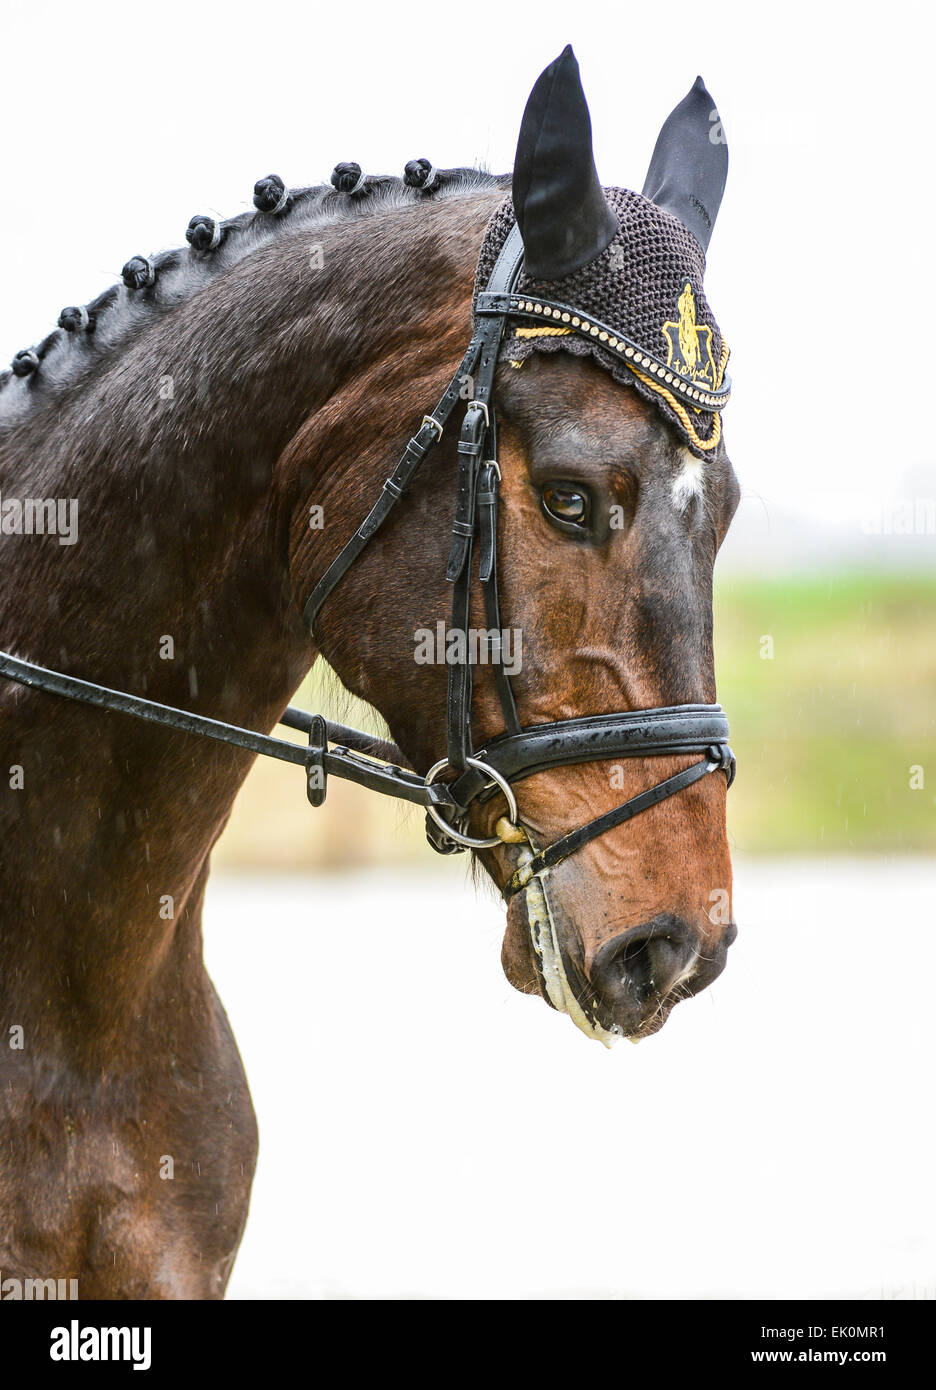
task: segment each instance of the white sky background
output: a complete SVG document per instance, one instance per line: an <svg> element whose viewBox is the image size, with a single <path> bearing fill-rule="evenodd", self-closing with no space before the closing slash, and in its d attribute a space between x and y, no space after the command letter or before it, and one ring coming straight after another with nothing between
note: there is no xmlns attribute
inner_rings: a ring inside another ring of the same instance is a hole
<svg viewBox="0 0 936 1390"><path fill-rule="evenodd" d="M99 0L77 5L40 0L0 0L0 115L4 132L0 192L0 362L44 336L65 304L85 302L117 279L128 256L183 244L188 217L199 211L230 216L250 205L254 180L273 171L295 186L327 180L335 163L354 158L369 172L401 172L406 160L424 155L440 166L482 162L497 172L511 167L523 105L539 71L571 40L578 57L592 114L597 164L604 183L640 188L660 123L701 72L720 109L731 153L728 187L709 253L707 292L733 351L734 398L726 415L726 440L746 491L748 524L791 509L833 534L875 506L935 494L927 320L933 293L934 203L932 80L933 7L926 4L718 3L488 3L448 7L401 1L393 6L297 4L201 6L174 0L141 9Z"/></svg>

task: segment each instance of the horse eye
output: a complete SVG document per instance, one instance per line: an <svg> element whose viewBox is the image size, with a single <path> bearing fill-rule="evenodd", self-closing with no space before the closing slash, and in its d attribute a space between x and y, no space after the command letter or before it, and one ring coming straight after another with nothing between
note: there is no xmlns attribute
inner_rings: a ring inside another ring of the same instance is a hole
<svg viewBox="0 0 936 1390"><path fill-rule="evenodd" d="M581 527L587 524L589 516L589 500L586 494L570 486L558 484L551 484L542 488L541 499L543 508L550 519L573 526Z"/></svg>

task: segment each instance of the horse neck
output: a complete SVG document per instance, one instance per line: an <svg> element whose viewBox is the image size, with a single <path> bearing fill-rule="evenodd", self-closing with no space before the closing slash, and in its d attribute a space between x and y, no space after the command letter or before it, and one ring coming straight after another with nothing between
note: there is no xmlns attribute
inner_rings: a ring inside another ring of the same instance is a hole
<svg viewBox="0 0 936 1390"><path fill-rule="evenodd" d="M220 282L168 315L100 376L40 412L0 446L0 488L5 496L76 498L79 543L61 547L52 536L3 536L6 563L0 573L0 647L87 679L255 728L270 728L315 655L290 571L292 511L315 480L315 459L297 473L277 466L316 414L347 402L360 413L353 384L408 347L417 379L444 322L455 343L468 326L446 322L445 297L464 298L480 234L493 203L491 194L432 208L408 208L320 233L322 269L310 269L307 235L256 251ZM136 956L160 956L176 927L159 915L160 899L171 896L177 925L197 895L206 860L252 760L248 755L9 685L0 691L0 725L8 766L23 766L25 787L2 792L0 819L7 838L4 933L10 943L23 919L44 921L43 941L68 958L76 939L96 941L100 956L122 955L131 922ZM364 479L351 437L337 466L348 471L347 516L332 510L336 530L349 536L360 520L360 498L378 486L387 461L368 455ZM422 391L403 377L395 383L396 428L404 431L425 407ZM48 863L12 888L38 836L50 851Z"/></svg>

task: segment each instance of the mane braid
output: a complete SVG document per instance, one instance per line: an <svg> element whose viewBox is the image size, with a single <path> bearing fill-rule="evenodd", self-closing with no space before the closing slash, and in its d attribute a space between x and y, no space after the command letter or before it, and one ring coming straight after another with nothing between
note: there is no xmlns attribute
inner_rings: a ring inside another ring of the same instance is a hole
<svg viewBox="0 0 936 1390"><path fill-rule="evenodd" d="M282 212L248 211L225 220L195 217L190 224L211 224L209 236L196 236L189 246L148 256L154 272L152 283L139 288L128 288L126 283L109 287L85 306L88 320L79 326L80 307L72 306L62 312L61 324L30 350L26 376L8 369L0 373L0 431L9 431L65 390L79 385L91 372L133 342L157 315L164 315L189 300L283 230L312 229L380 214L407 205L467 195L484 188L509 187L509 175L497 176L478 168L434 170L431 191L396 176L366 175L358 192L339 191L330 184L287 190ZM133 257L125 269L127 280L133 284L132 266L145 264L143 257ZM407 164L407 171L417 164L431 168L427 160Z"/></svg>

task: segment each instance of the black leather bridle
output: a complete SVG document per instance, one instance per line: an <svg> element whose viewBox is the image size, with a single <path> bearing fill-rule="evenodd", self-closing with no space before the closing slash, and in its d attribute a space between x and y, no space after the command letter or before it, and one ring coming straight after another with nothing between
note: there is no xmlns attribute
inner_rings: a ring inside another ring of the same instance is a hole
<svg viewBox="0 0 936 1390"><path fill-rule="evenodd" d="M731 786L735 770L727 720L720 705L689 704L590 716L521 728L508 672L496 650L493 673L506 731L476 751L471 736L472 672L466 639L463 660L449 664L446 756L423 776L398 764L403 758L396 746L289 706L279 723L309 734L307 747L77 679L0 651L0 676L30 687L306 767L308 798L317 807L324 801L328 774L347 779L378 792L426 807L428 841L441 853L524 842L531 847L502 891L507 900L585 844L720 768ZM522 266L523 242L516 225L504 244L485 290L475 297L475 331L461 364L432 414L425 417L365 520L316 585L303 611L310 631L324 602L394 509L471 383L459 440L456 506L446 578L453 586L451 629L467 637L475 542L488 631L501 634L497 570L498 468L493 386L499 347L508 317L518 308L509 298ZM521 823L512 784L545 769L600 760L700 753L700 760L540 850ZM500 792L504 793L510 814L497 822L498 835L479 839L466 834L471 807ZM447 768L457 775L449 783L436 780Z"/></svg>

